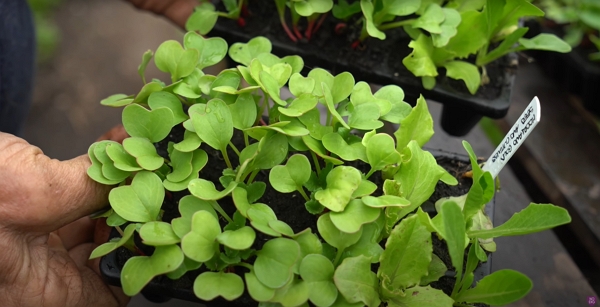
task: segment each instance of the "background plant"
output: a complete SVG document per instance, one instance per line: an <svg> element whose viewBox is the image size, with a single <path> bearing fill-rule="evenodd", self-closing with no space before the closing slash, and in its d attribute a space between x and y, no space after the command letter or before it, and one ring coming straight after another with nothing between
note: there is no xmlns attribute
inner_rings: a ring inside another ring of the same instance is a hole
<svg viewBox="0 0 600 307"><path fill-rule="evenodd" d="M538 2L539 6L546 12L545 18L549 19L559 24L564 25L565 32L563 38L567 43L573 47L577 47L585 40L589 40L598 51L589 54L589 59L595 61L600 61L600 38L597 37L600 30L600 5L597 1L585 0L544 0Z"/></svg>
<svg viewBox="0 0 600 307"><path fill-rule="evenodd" d="M155 52L145 52L139 69L144 85L137 95L116 94L102 101L104 105L123 108L123 125L130 136L120 144L106 140L93 144L88 151L92 164L87 173L96 181L116 186L109 195L111 209L105 213L107 223L121 232L121 237L98 247L91 257L102 256L122 246L135 250L139 255L130 258L122 269L121 281L125 294L136 295L154 276L166 274L168 278L177 279L189 271L203 269L194 282L194 294L207 301L220 296L228 300L239 298L245 290L261 305L308 306L308 301L317 306L378 306L382 301L391 306L421 306L425 300L443 306L474 302L501 304L517 300L528 292L531 286L522 274L510 271L493 273L472 289L472 271L479 261L485 261L485 251L495 249L492 238L540 231L570 221L566 210L549 205L533 205L495 229L482 210L493 195L494 187L490 174L481 172L472 153L474 184L466 196L439 201L439 215L432 219L419 208L432 194L438 181L455 185L457 180L439 166L432 154L421 148L433 135L433 123L424 99L419 98L414 108L405 102L402 88L386 85L373 94L368 85L345 72L335 75L316 67L303 77L303 61L299 56L278 57L272 54L270 41L262 37L229 46L220 38L206 38L189 31L182 42L166 41ZM278 218L270 205L259 202L266 190L271 188L280 193L298 193L304 200L289 206L302 205L315 216L316 231L294 229ZM446 241L458 279L451 296L429 286L449 270L431 250L432 232ZM217 183L209 180L203 170L209 162L208 150L220 152L225 166ZM181 190L185 195L178 201L179 217L163 220L163 202ZM154 78L146 83L144 70L154 56L155 66L171 75L170 85ZM213 76L201 71L223 59L227 54L240 65ZM132 240L136 231L144 245L155 247L151 254L140 253ZM384 121L400 125L393 136L378 132ZM463 252L470 242L474 255L463 269ZM504 291L498 280L511 280L515 290ZM184 129L183 139L174 141L170 135L174 129ZM293 96L284 99L279 92L287 85ZM221 206L228 197L234 202L235 210ZM234 134L243 137L242 147L231 142ZM377 273L370 270L373 263L380 263ZM269 118L268 125L260 119L265 112ZM156 143L168 143L165 153ZM374 177L380 177L379 193ZM258 236L269 239L258 243Z"/></svg>

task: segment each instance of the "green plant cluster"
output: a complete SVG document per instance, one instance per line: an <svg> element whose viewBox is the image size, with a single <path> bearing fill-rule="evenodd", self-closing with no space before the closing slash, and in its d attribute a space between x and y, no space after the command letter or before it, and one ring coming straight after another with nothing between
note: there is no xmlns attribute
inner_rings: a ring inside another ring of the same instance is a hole
<svg viewBox="0 0 600 307"><path fill-rule="evenodd" d="M458 181L437 164L432 154L421 148L433 135L433 122L424 99L420 98L414 108L404 101L402 88L386 85L374 93L365 82L358 82L347 72L334 75L316 67L303 77L303 61L298 55L280 58L270 53L272 44L263 36L228 47L225 41L188 32L183 39L183 47L178 41L166 41L155 52L145 52L139 71L144 81L144 70L153 57L157 68L171 74L171 85L155 79L146 83L137 95L116 94L102 101L105 106L124 107L121 120L130 137L121 143L102 141L91 145L89 176L102 184L117 185L109 194L111 208L105 215L108 224L117 228L122 236L98 247L90 257L101 257L122 246L135 250L134 233L138 232L143 244L156 247L152 255L133 256L122 268L121 282L126 295L136 295L154 276L163 275L176 280L189 271L203 269L192 286L198 298L209 301L219 296L234 301L246 291L261 306L339 306L454 306L478 302L499 305L519 300L533 287L525 275L511 270L496 271L472 286L474 269L487 258L486 252L495 250L493 238L536 232L570 222L567 210L547 204L532 204L495 229L482 209L495 194L494 179L481 170L469 145L465 143L473 168L473 184L467 195L438 201L438 214L432 218L419 208L432 194L438 181L453 185ZM316 233L309 228L297 232L277 216L268 203L259 202L267 189L283 197L296 191L305 199L287 205L304 207L315 216ZM432 251L432 235L445 240L457 278L453 293L449 295L429 285L451 270ZM206 150L220 152L227 165L217 183L206 180L203 168L210 162ZM180 215L169 223L162 220L165 195L180 191L190 192L178 202ZM159 155L154 144L164 140L178 124L186 128L183 141L168 144L168 158ZM227 54L240 65L212 76L202 70L221 61ZM400 125L393 136L378 131L386 122ZM227 198L232 199L236 212L230 216L220 204ZM231 142L234 133L244 136L244 147L239 149ZM282 99L281 88L287 86L294 97ZM268 174L268 182L255 181L259 173ZM262 112L269 113L269 124L261 123ZM375 176L381 176L381 186L375 185ZM364 165L364 172L352 165ZM230 148L237 156L227 155ZM469 256L463 264L466 248Z"/></svg>
<svg viewBox="0 0 600 307"><path fill-rule="evenodd" d="M563 38L567 43L573 47L579 46L583 40L587 38L595 47L598 51L590 54L589 59L593 61L600 61L600 2L592 0L539 0L539 5L546 13L545 17L557 23L566 25Z"/></svg>
<svg viewBox="0 0 600 307"><path fill-rule="evenodd" d="M526 17L544 16L544 12L527 0L454 0L450 1L438 0L366 0L354 1L340 0L335 3L331 0L275 0L281 23L289 38L295 42L305 37L310 38L319 27L330 10L334 16L344 22L356 19L363 25L359 40L363 41L368 37L374 37L382 40L386 39L385 31L396 28L402 28L411 38L409 45L413 52L403 59L404 66L415 76L421 78L424 89L433 89L441 69L450 78L463 81L470 93L474 95L481 85L485 85L490 82L485 66L512 52L528 50L542 50L566 53L571 51L571 46L552 34L540 34L530 39L523 37L529 29L518 25L519 19ZM216 22L217 15L212 4L203 4L191 18L189 24L202 24L202 27L187 27L188 31L200 30L201 34L207 34ZM298 22L303 16L309 20L304 37L298 29ZM292 18L293 31L288 28L285 18L288 7ZM207 18L202 7L210 7L213 19ZM597 4L592 4L595 15L598 8ZM590 36L596 44L600 44L600 40ZM595 0L585 0L586 4Z"/></svg>

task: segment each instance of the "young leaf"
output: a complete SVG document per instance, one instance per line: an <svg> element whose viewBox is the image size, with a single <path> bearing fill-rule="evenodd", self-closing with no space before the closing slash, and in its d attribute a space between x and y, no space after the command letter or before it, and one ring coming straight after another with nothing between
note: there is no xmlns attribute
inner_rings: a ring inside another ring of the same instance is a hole
<svg viewBox="0 0 600 307"><path fill-rule="evenodd" d="M468 232L469 237L476 237L484 239L505 236L511 236L529 234L545 230L569 223L571 219L566 209L550 204L538 204L532 203L520 212L514 214L510 219L500 226L487 230L477 230Z"/></svg>
<svg viewBox="0 0 600 307"><path fill-rule="evenodd" d="M174 271L167 273L167 277L173 280L177 280L181 278L183 275L189 271L191 271L199 269L202 265L202 263L194 261L184 256L184 260L182 264Z"/></svg>
<svg viewBox="0 0 600 307"><path fill-rule="evenodd" d="M421 6L421 0L409 0L401 1L387 0L383 1L384 10L389 14L397 16L406 16L415 13Z"/></svg>
<svg viewBox="0 0 600 307"><path fill-rule="evenodd" d="M236 230L227 230L216 237L217 241L222 244L232 249L237 250L244 250L250 248L254 242L256 235L253 229L249 226L245 226L241 228Z"/></svg>
<svg viewBox="0 0 600 307"><path fill-rule="evenodd" d="M372 171L377 170L382 170L385 166L396 164L401 162L401 158L400 153L397 153L393 138L387 134L380 133L371 137L367 143L366 147L366 151L367 159Z"/></svg>
<svg viewBox="0 0 600 307"><path fill-rule="evenodd" d="M229 301L234 300L242 295L244 291L244 284L242 278L234 273L214 272L204 272L195 279L193 288L195 296L205 301L210 301L220 296Z"/></svg>
<svg viewBox="0 0 600 307"><path fill-rule="evenodd" d="M457 27L461 21L461 16L459 12L455 9L443 7L442 9L444 13L445 17L444 21L440 25L441 32L436 34L435 32L431 34L433 42L434 47L439 48L443 47L448 43L451 38L457 34Z"/></svg>
<svg viewBox="0 0 600 307"><path fill-rule="evenodd" d="M410 206L403 208L388 208L386 214L391 217L398 215L393 220L394 224L401 218L414 210L429 198L433 192L438 181L443 173L437 166L436 160L431 153L425 151L420 148L416 141L411 141L403 152L405 157L408 157L408 160L404 160L400 169L394 176L394 180L400 184L401 196L410 201Z"/></svg>
<svg viewBox="0 0 600 307"><path fill-rule="evenodd" d="M250 221L252 226L259 231L265 234L275 237L280 237L281 235L279 232L271 228L268 224L272 221L277 220L277 218L273 210L268 206L264 204L259 203L253 204L247 209L246 213Z"/></svg>
<svg viewBox="0 0 600 307"><path fill-rule="evenodd" d="M333 6L332 11L332 13L335 18L344 20L357 13L361 12L360 2L353 2L350 4L345 0L340 0Z"/></svg>
<svg viewBox="0 0 600 307"><path fill-rule="evenodd" d="M155 64L160 71L170 73L173 82L185 77L193 72L198 61L199 55L198 50L192 49L184 50L179 42L173 40L169 40L162 43L157 50L154 58Z"/></svg>
<svg viewBox="0 0 600 307"><path fill-rule="evenodd" d="M419 284L422 277L427 274L429 265L431 261L432 250L431 233L420 222L415 214L410 217L403 219L401 223L392 230L380 259L380 266L377 274L382 281L382 286L385 290L384 295L388 296L401 290Z"/></svg>
<svg viewBox="0 0 600 307"><path fill-rule="evenodd" d="M328 155L326 150L322 143L309 135L302 137L302 140L307 147L313 152L320 157L329 162L335 165L339 165L344 163L341 160L331 157Z"/></svg>
<svg viewBox="0 0 600 307"><path fill-rule="evenodd" d="M163 185L167 190L175 192L180 191L187 189L189 184L192 180L197 179L199 175L199 171L207 164L208 160L208 155L203 149L197 149L192 152L193 153L192 162L191 160L192 168L192 172L188 177L181 181L177 182L173 182L167 179L163 180Z"/></svg>
<svg viewBox="0 0 600 307"><path fill-rule="evenodd" d="M151 93L148 97L148 104L152 110L157 109L161 107L165 107L169 109L173 112L173 125L181 123L190 118L184 113L181 101L174 95L170 93L161 91Z"/></svg>
<svg viewBox="0 0 600 307"><path fill-rule="evenodd" d="M221 228L216 218L209 212L204 210L203 210L195 212L192 218L191 231L182 238L181 243L181 247L186 256L195 261L200 262L205 262L211 259L218 250L219 243L215 240L221 232Z"/></svg>
<svg viewBox="0 0 600 307"><path fill-rule="evenodd" d="M113 144L119 144L111 141L102 141L95 144L93 149L93 153L98 162L102 163L101 172L102 176L108 180L120 182L126 179L131 174L127 171L124 171L119 169L114 166L114 162L110 158L106 152L106 146Z"/></svg>
<svg viewBox="0 0 600 307"><path fill-rule="evenodd" d="M279 164L287 157L288 149L287 137L283 134L271 132L261 139L258 146L258 153L253 162L253 167L256 169L270 169Z"/></svg>
<svg viewBox="0 0 600 307"><path fill-rule="evenodd" d="M176 244L180 242L180 238L176 235L172 228L171 224L163 222L158 222L147 222L140 228L139 232L144 244L154 246L160 246Z"/></svg>
<svg viewBox="0 0 600 307"><path fill-rule="evenodd" d="M290 91L293 95L297 97L303 94L312 94L314 90L316 82L314 78L308 77L304 77L299 73L295 73L290 76L288 87Z"/></svg>
<svg viewBox="0 0 600 307"><path fill-rule="evenodd" d="M230 194L234 189L238 183L234 181L230 182L228 186L222 191L218 191L215 186L213 182L203 179L194 179L189 183L188 188L192 195L204 200L218 200Z"/></svg>
<svg viewBox="0 0 600 307"><path fill-rule="evenodd" d="M272 168L269 174L269 180L274 189L282 193L290 193L300 189L310 179L311 167L310 162L306 156L299 154L295 154L288 159L286 165L278 165Z"/></svg>
<svg viewBox="0 0 600 307"><path fill-rule="evenodd" d="M318 98L309 93L305 93L300 95L291 102L287 108L277 107L280 113L290 117L298 117L315 108L318 102Z"/></svg>
<svg viewBox="0 0 600 307"><path fill-rule="evenodd" d="M351 129L349 126L340 115L335 108L330 88L325 83L321 83L321 87L327 107L332 116L343 126L347 129Z"/></svg>
<svg viewBox="0 0 600 307"><path fill-rule="evenodd" d="M381 128L383 126L383 122L379 121L380 115L380 109L376 104L372 103L361 103L363 104L356 105L350 113L348 120L348 125L354 129L363 130L373 130Z"/></svg>
<svg viewBox="0 0 600 307"><path fill-rule="evenodd" d="M355 84L350 97L350 101L355 108L362 104L376 104L379 108L379 114L383 116L389 113L392 108L392 101L396 102L399 101L401 102L404 97L404 93L401 88L394 86L386 86L381 88L374 94L372 94L370 86L368 83L362 81ZM412 108L407 104L410 108L409 113Z"/></svg>
<svg viewBox="0 0 600 307"><path fill-rule="evenodd" d="M475 95L481 83L481 76L478 67L470 63L463 61L452 61L444 64L444 66L447 70L446 75L451 78L464 81L469 91L473 95Z"/></svg>
<svg viewBox="0 0 600 307"><path fill-rule="evenodd" d="M186 31L198 31L201 35L205 35L212 30L219 16L215 9L214 5L209 2L204 2L197 6L191 16L187 20L185 26Z"/></svg>
<svg viewBox="0 0 600 307"><path fill-rule="evenodd" d="M441 208L441 212L439 213L442 217L444 228L443 236L447 244L452 263L457 273L457 280L460 280L463 268L465 241L465 222L461 211L459 207L455 202L449 201L444 204Z"/></svg>
<svg viewBox="0 0 600 307"><path fill-rule="evenodd" d="M317 222L317 226L319 233L324 240L329 244L339 250L343 250L348 247L356 243L360 238L362 234L362 228L358 232L352 233L347 233L340 230L334 225L331 219L330 213L327 213L320 216Z"/></svg>
<svg viewBox="0 0 600 307"><path fill-rule="evenodd" d="M299 272L302 279L306 282L309 289L309 300L318 307L324 307L331 306L338 296L338 291L333 281L334 267L330 260L325 257L325 256L317 254L310 254L303 258L299 268Z"/></svg>
<svg viewBox="0 0 600 307"><path fill-rule="evenodd" d="M257 117L257 108L254 100L251 93L244 93L237 96L235 103L229 105L232 117L233 126L237 129L241 130L246 129L252 127Z"/></svg>
<svg viewBox="0 0 600 307"><path fill-rule="evenodd" d="M101 106L102 105L114 107L122 107L127 105L133 102L133 96L129 96L125 94L116 94L108 97L100 101Z"/></svg>
<svg viewBox="0 0 600 307"><path fill-rule="evenodd" d="M184 139L180 142L176 144L173 145L174 149L175 149L181 152L192 152L199 148L202 142L197 133L191 131L185 130L184 135Z"/></svg>
<svg viewBox="0 0 600 307"><path fill-rule="evenodd" d="M512 303L519 300L529 293L533 286L531 280L523 274L516 271L506 269L497 271L485 277L473 288L466 290L454 299L458 302L475 303L480 303L500 306Z"/></svg>
<svg viewBox="0 0 600 307"><path fill-rule="evenodd" d="M434 77L438 75L437 68L433 59L433 44L431 38L421 33L417 40L412 40L408 46L413 49L412 53L410 54L402 60L403 65L417 77Z"/></svg>
<svg viewBox="0 0 600 307"><path fill-rule="evenodd" d="M146 83L146 68L150 62L150 61L154 55L154 51L153 53L151 49L147 51L143 53L145 54L142 57L142 62L138 68L138 76L139 74L141 78L142 76L142 82Z"/></svg>
<svg viewBox="0 0 600 307"><path fill-rule="evenodd" d="M306 282L298 278L292 278L287 284L280 288L275 291L275 295L271 300L271 302L280 304L280 306L287 307L292 307L297 306L308 307L307 303L309 296L309 290Z"/></svg>
<svg viewBox="0 0 600 307"><path fill-rule="evenodd" d="M229 51L229 55L231 59L238 63L242 64L246 66L250 66L251 61L259 55L265 53L270 53L272 48L270 40L261 36L252 38L247 44L241 43L235 43L230 47Z"/></svg>
<svg viewBox="0 0 600 307"><path fill-rule="evenodd" d="M322 136L322 143L325 148L329 151L337 155L346 161L352 161L359 160L366 161L367 159L365 146L360 142L356 142L349 145L339 133L329 133Z"/></svg>
<svg viewBox="0 0 600 307"><path fill-rule="evenodd" d="M163 90L163 86L162 84L155 81L154 81L144 85L140 91L136 96L132 102L135 103L146 103L146 102L148 98L152 93L157 92Z"/></svg>
<svg viewBox="0 0 600 307"><path fill-rule="evenodd" d="M192 164L193 152L181 152L175 149L170 153L171 165L174 170L165 177L170 181L175 182L179 182L183 180L189 176L192 172Z"/></svg>
<svg viewBox="0 0 600 307"><path fill-rule="evenodd" d="M443 49L449 54L449 57L456 58L465 58L475 53L484 45L489 42L489 37L486 33L489 24L485 14L476 10L469 10L461 12L461 21L457 28L457 34L453 37L450 40ZM436 62L442 62L447 59L436 59ZM491 3L501 3L497 1L491 1Z"/></svg>
<svg viewBox="0 0 600 307"><path fill-rule="evenodd" d="M174 117L173 113L169 108L163 107L152 110L149 110L137 104L131 104L124 108L122 115L123 126L128 134L133 137L140 137L149 139L153 143L163 140L170 132L174 124Z"/></svg>
<svg viewBox="0 0 600 307"><path fill-rule="evenodd" d="M389 303L390 307L410 307L414 306L443 307L448 307L453 306L454 300L447 295L441 290L432 288L428 286L424 287L417 286L413 288L407 289L404 296L397 296L391 299Z"/></svg>
<svg viewBox="0 0 600 307"><path fill-rule="evenodd" d="M115 142L112 142L106 145L106 153L109 157L114 163L114 167L121 170L130 172L142 170L142 166L141 168L136 161L135 157L134 157L126 152L122 145Z"/></svg>
<svg viewBox="0 0 600 307"><path fill-rule="evenodd" d="M542 33L530 39L523 38L519 39L520 46L516 49L519 51L526 50L542 50L558 52L563 53L567 53L571 51L571 46L564 41L553 34Z"/></svg>
<svg viewBox="0 0 600 307"><path fill-rule="evenodd" d="M199 58L196 66L200 69L214 65L220 62L227 55L228 47L227 43L224 39L215 37L209 38L205 38L198 34L193 32L187 32L183 39L183 42L186 49L196 49L199 53Z"/></svg>
<svg viewBox="0 0 600 307"><path fill-rule="evenodd" d="M136 158L136 162L142 167L147 170L151 171L156 170L162 166L164 162L164 159L156 153L156 149L148 139L137 137L130 137L123 140L123 147L128 153Z"/></svg>
<svg viewBox="0 0 600 307"><path fill-rule="evenodd" d="M329 173L326 178L327 184L327 188L316 192L315 195L315 199L319 201L323 205L332 211L339 212L343 211L350 200L353 192L356 190L361 182L361 176L359 171L353 167L343 166L338 166Z"/></svg>
<svg viewBox="0 0 600 307"><path fill-rule="evenodd" d="M374 22L374 12L375 8L371 0L361 0L360 3L363 14L365 18L365 24L366 30L369 35L373 37L379 38L381 41L386 39L385 33L379 30Z"/></svg>
<svg viewBox="0 0 600 307"><path fill-rule="evenodd" d="M206 105L196 104L189 108L188 112L190 115L195 130L199 137L206 143L213 148L219 150L225 150L233 135L233 122L231 112L229 108L222 99L211 99Z"/></svg>
<svg viewBox="0 0 600 307"><path fill-rule="evenodd" d="M426 286L433 282L437 281L440 278L445 275L448 270L446 266L442 260L436 255L432 253L432 258L430 263L429 263L427 275L422 276L419 285Z"/></svg>
<svg viewBox="0 0 600 307"><path fill-rule="evenodd" d="M254 264L255 274L260 282L270 288L275 289L280 288L287 284L292 278L293 274L292 270L299 258L300 254L300 248L297 242L293 240L282 238L275 238L266 242L261 250L257 252L257 257Z"/></svg>
<svg viewBox="0 0 600 307"><path fill-rule="evenodd" d="M381 195L383 196L376 197L370 196L366 196L362 198L363 203L368 206L373 208L394 207L405 207L410 205L410 202L405 198L393 195Z"/></svg>
<svg viewBox="0 0 600 307"><path fill-rule="evenodd" d="M192 222L192 218L195 213L202 210L209 212L215 219L219 219L212 205L207 201L202 200L191 195L187 195L182 198L179 202L179 211L182 216L178 218L174 218L171 222L173 230L178 237L182 238L191 231Z"/></svg>
<svg viewBox="0 0 600 307"><path fill-rule="evenodd" d="M282 235L289 237L294 237L294 232L292 228L286 223L282 221L278 220L271 220L267 223L269 227Z"/></svg>
<svg viewBox="0 0 600 307"><path fill-rule="evenodd" d="M141 171L136 174L131 184L112 189L109 194L109 199L111 206L120 217L132 222L146 222L155 221L158 217L159 212L163 201L165 192L160 179L156 174L146 171Z"/></svg>
<svg viewBox="0 0 600 307"><path fill-rule="evenodd" d="M423 13L420 17L416 19L412 26L415 28L420 28L430 33L435 34L441 34L442 30L440 26L446 17L442 8L439 4L435 3L430 3L425 9Z"/></svg>
<svg viewBox="0 0 600 307"><path fill-rule="evenodd" d="M132 237L137 225L133 223L127 226L123 232L123 236L116 241L110 241L99 246L94 249L90 255L89 259L93 259L98 258L104 256L108 254L127 243Z"/></svg>
<svg viewBox="0 0 600 307"><path fill-rule="evenodd" d="M345 259L337 268L334 274L334 282L339 291L349 303L354 303L361 302L370 307L377 307L381 303L378 292L379 289L378 280L375 273L371 272L371 265L369 257L359 256Z"/></svg>
<svg viewBox="0 0 600 307"><path fill-rule="evenodd" d="M428 110L427 104L424 98L420 95L416 105L408 116L402 120L400 127L394 134L396 138L396 147L399 152L408 145L414 139L421 148L426 143L427 143L433 134L433 120Z"/></svg>
<svg viewBox="0 0 600 307"><path fill-rule="evenodd" d="M261 283L257 278L254 272L250 271L244 275L249 295L256 301L261 302L268 301L272 299L275 294L275 290L268 287Z"/></svg>
<svg viewBox="0 0 600 307"><path fill-rule="evenodd" d="M310 16L317 13L327 13L332 9L333 5L333 0L300 0L298 1L293 1L292 4L295 11L300 15L306 17Z"/></svg>
<svg viewBox="0 0 600 307"><path fill-rule="evenodd" d="M123 268L121 274L121 282L124 293L129 296L137 295L155 276L161 275L175 270L184 262L184 256L178 245L170 245L168 246L160 246L156 248L152 256L136 256L128 259Z"/></svg>
<svg viewBox="0 0 600 307"><path fill-rule="evenodd" d="M333 224L340 230L347 233L356 233L361 229L363 224L371 223L377 219L381 213L381 209L366 206L360 199L353 199L342 212L330 212L330 218Z"/></svg>

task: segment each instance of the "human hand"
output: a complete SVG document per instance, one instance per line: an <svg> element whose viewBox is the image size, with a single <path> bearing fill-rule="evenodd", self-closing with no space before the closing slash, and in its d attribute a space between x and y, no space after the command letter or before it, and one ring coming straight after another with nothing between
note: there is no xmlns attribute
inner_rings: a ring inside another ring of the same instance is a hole
<svg viewBox="0 0 600 307"><path fill-rule="evenodd" d="M107 205L107 199L110 188L95 182L87 177L87 169L91 163L86 155L62 162L48 158L40 149L13 135L0 133L0 297L2 306L35 307L125 306L129 300L120 289L106 285L99 274L98 261L87 261L91 252L99 243L107 242L108 234L107 229L97 228L103 221L92 220L86 216ZM103 139L122 141L126 134L121 126L108 132Z"/></svg>
<svg viewBox="0 0 600 307"><path fill-rule="evenodd" d="M185 28L185 24L190 15L192 14L195 7L199 5L199 0L126 0L131 3L136 7L140 9L152 12L159 15L163 15L181 28Z"/></svg>

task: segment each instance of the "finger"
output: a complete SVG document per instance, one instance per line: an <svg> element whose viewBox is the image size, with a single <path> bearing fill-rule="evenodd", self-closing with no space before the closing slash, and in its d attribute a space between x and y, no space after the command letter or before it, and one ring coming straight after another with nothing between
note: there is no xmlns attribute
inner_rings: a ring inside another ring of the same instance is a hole
<svg viewBox="0 0 600 307"><path fill-rule="evenodd" d="M88 217L84 217L58 229L57 233L60 237L66 249L69 250L76 246L84 243L93 242L94 238L94 232L96 224L96 221L91 219Z"/></svg>
<svg viewBox="0 0 600 307"><path fill-rule="evenodd" d="M41 150L16 137L0 133L0 189L0 194L2 201L0 205L0 215L3 219L0 223L14 224L32 231L43 232L52 231L91 213L105 206L108 202L107 198L111 187L100 184L89 178L87 174L87 169L91 164L89 158L85 155L63 162L45 156Z"/></svg>
<svg viewBox="0 0 600 307"><path fill-rule="evenodd" d="M130 299L130 297L129 297L123 293L122 288L112 286L108 286L111 292L115 298L119 301L119 305L122 306L126 306ZM92 270L98 276L102 276L100 270L100 264L101 258L96 258L91 260L87 260L87 264L88 269ZM89 254L88 252L87 256L89 259ZM92 246L96 246L95 244Z"/></svg>
<svg viewBox="0 0 600 307"><path fill-rule="evenodd" d="M122 124L121 126L121 124L114 127L96 140L96 141L109 140L121 143L125 138L129 137Z"/></svg>
<svg viewBox="0 0 600 307"><path fill-rule="evenodd" d="M127 0L140 9L146 10L166 17L183 29L185 28L185 24L190 15L192 14L195 7L199 5L198 0Z"/></svg>
<svg viewBox="0 0 600 307"><path fill-rule="evenodd" d="M95 228L94 233L94 240L93 242L99 245L104 243L108 241L110 235L111 229L111 227L106 224L106 218L101 218L96 220Z"/></svg>

